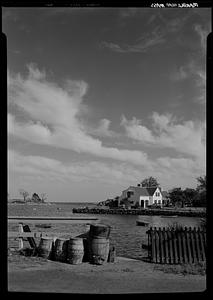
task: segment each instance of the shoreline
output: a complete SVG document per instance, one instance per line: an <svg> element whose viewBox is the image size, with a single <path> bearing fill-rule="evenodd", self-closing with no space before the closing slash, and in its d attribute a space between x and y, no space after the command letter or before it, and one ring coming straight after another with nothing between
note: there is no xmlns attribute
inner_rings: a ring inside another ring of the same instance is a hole
<svg viewBox="0 0 213 300"><path fill-rule="evenodd" d="M151 215L174 216L195 217L202 217L200 218L206 217L206 213L205 211L185 210L187 211L181 210L174 210L154 209L127 209L121 208L123 209L117 208L113 209L93 208L73 208L72 212L74 213L101 214L108 214L129 215Z"/></svg>

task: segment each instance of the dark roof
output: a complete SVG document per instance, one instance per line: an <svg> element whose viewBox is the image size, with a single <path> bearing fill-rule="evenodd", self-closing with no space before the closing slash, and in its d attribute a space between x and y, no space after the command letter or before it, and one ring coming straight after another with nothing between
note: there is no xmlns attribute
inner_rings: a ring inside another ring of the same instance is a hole
<svg viewBox="0 0 213 300"><path fill-rule="evenodd" d="M166 191L163 191L161 192L163 196L168 196L170 194Z"/></svg>
<svg viewBox="0 0 213 300"><path fill-rule="evenodd" d="M162 197L165 198L169 197L169 193L166 191L162 191L161 194L162 192Z"/></svg>
<svg viewBox="0 0 213 300"><path fill-rule="evenodd" d="M154 192L156 191L157 187L153 187L149 188L141 187L130 186L127 190L133 190L137 193L144 196L153 196Z"/></svg>

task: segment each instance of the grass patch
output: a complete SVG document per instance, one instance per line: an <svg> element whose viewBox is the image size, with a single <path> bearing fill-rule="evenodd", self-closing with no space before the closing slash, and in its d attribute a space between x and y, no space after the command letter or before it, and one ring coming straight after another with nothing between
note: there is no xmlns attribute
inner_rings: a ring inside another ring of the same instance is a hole
<svg viewBox="0 0 213 300"><path fill-rule="evenodd" d="M154 268L154 270L158 270L162 271L166 273L180 274L185 275L206 275L206 263L204 262L201 262L197 263L189 264L171 265L156 265Z"/></svg>

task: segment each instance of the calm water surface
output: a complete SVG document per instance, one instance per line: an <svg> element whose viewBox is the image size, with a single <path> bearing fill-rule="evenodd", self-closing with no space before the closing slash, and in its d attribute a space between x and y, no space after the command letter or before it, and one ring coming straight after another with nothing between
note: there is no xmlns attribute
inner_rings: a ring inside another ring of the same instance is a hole
<svg viewBox="0 0 213 300"><path fill-rule="evenodd" d="M141 248L142 242L147 243L147 233L148 227L136 226L136 220L140 219L149 222L149 226L163 227L177 223L186 226L199 226L200 218L191 217L163 218L159 216L145 216L123 215L102 215L88 214L87 216L95 216L99 218L100 222L111 226L110 243L116 247L117 256L122 256L134 258L140 258L147 255L147 251ZM72 209L75 207L93 207L96 205L89 203L55 203L50 205L32 205L16 204L8 205L8 215L13 216L69 216L73 215L78 216L86 216L85 214L72 214ZM88 226L84 224L51 224L51 228L46 228L44 229L36 227L32 224L29 224L31 230L42 231L55 231L57 236L57 232L67 232L71 234L64 237L75 236L85 232L88 230ZM18 228L17 224L8 224L8 230L17 230Z"/></svg>

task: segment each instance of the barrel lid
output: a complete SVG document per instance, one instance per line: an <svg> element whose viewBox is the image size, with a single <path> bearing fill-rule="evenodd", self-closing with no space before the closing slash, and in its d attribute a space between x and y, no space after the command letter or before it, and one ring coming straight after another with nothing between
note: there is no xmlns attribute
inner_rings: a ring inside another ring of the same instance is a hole
<svg viewBox="0 0 213 300"><path fill-rule="evenodd" d="M73 239L71 236L70 240L79 241L84 240L81 238L73 237Z"/></svg>

